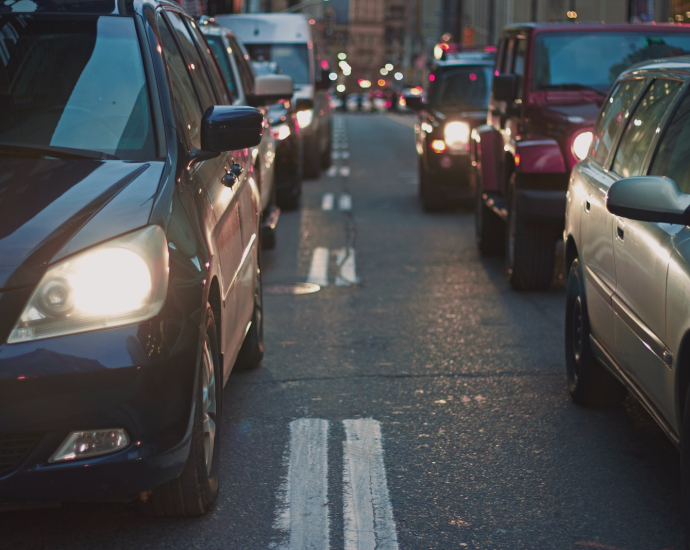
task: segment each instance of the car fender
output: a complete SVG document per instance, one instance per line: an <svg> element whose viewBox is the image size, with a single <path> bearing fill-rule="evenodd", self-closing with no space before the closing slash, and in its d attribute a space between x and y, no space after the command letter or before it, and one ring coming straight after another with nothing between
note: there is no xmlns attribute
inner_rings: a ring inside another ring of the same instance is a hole
<svg viewBox="0 0 690 550"><path fill-rule="evenodd" d="M566 170L566 165L560 148L556 140L548 138L535 138L531 139L512 140L509 146L510 151L513 155L515 162L516 171L520 173L564 173Z"/></svg>
<svg viewBox="0 0 690 550"><path fill-rule="evenodd" d="M500 184L501 180L500 176L502 164L501 160L502 142L502 135L492 127L487 125L482 125L472 131L472 145L471 149L472 163L476 169L478 177L482 180L482 189L487 192L500 192L501 188Z"/></svg>

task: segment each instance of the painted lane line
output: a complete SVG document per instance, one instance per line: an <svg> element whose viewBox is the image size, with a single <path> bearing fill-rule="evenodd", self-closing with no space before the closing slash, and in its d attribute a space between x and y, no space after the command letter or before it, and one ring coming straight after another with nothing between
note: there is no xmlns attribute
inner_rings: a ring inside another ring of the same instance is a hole
<svg viewBox="0 0 690 550"><path fill-rule="evenodd" d="M348 166L341 166L339 170L341 176L345 177L349 177L350 175L350 167Z"/></svg>
<svg viewBox="0 0 690 550"><path fill-rule="evenodd" d="M341 158L341 153L338 151L333 151L331 155L331 157L333 160L337 160Z"/></svg>
<svg viewBox="0 0 690 550"><path fill-rule="evenodd" d="M337 141L333 143L333 148L336 149L347 149L348 147L348 145L346 141L341 142L337 142Z"/></svg>
<svg viewBox="0 0 690 550"><path fill-rule="evenodd" d="M344 469L343 473L344 493L344 550L398 550L397 536L389 494L383 457L382 437L380 423L373 419L343 420L346 436L344 444Z"/></svg>
<svg viewBox="0 0 690 550"><path fill-rule="evenodd" d="M286 539L278 548L288 550L326 550L330 549L329 534L328 479L327 456L328 434L328 421L314 418L303 418L290 422L290 444L288 474L286 481L278 496L279 507L275 523L276 529L283 532Z"/></svg>
<svg viewBox="0 0 690 550"><path fill-rule="evenodd" d="M338 267L338 272L335 279L335 286L347 286L356 285L358 281L356 274L355 252L353 248L350 247L345 249L340 249L335 251L336 257L336 263Z"/></svg>
<svg viewBox="0 0 690 550"><path fill-rule="evenodd" d="M334 203L334 194L332 193L327 193L323 195L322 200L321 206L322 210L327 211L329 211L333 209Z"/></svg>
<svg viewBox="0 0 690 550"><path fill-rule="evenodd" d="M338 201L338 207L340 211L350 211L352 207L352 202L351 195L347 194L340 194Z"/></svg>
<svg viewBox="0 0 690 550"><path fill-rule="evenodd" d="M348 159L350 157L350 153L347 151L343 151L341 154L341 158L344 159Z"/></svg>
<svg viewBox="0 0 690 550"><path fill-rule="evenodd" d="M326 173L328 177L334 177L337 175L338 171L338 167L336 166L331 166Z"/></svg>
<svg viewBox="0 0 690 550"><path fill-rule="evenodd" d="M328 286L329 249L324 247L317 247L313 253L308 276L306 282L319 285L323 287Z"/></svg>

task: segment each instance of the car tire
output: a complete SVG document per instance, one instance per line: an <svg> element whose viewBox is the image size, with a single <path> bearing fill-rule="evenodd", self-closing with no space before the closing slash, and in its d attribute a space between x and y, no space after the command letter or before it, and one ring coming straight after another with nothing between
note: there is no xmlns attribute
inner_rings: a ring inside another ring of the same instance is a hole
<svg viewBox="0 0 690 550"><path fill-rule="evenodd" d="M575 259L568 274L566 296L565 341L567 384L572 399L579 405L593 407L604 407L617 405L626 397L627 389L595 357L590 344L590 328L584 288L584 282L579 260Z"/></svg>
<svg viewBox="0 0 690 550"><path fill-rule="evenodd" d="M234 368L241 371L246 371L258 369L261 365L264 353L263 307L262 279L261 266L261 257L260 250L257 249L257 258L256 285L254 299L254 305L251 324L236 360Z"/></svg>
<svg viewBox="0 0 690 550"><path fill-rule="evenodd" d="M304 159L304 171L303 173L305 178L315 179L319 178L321 170L321 156L319 150L318 136L312 135L309 139L305 140Z"/></svg>
<svg viewBox="0 0 690 550"><path fill-rule="evenodd" d="M274 182L274 185L268 205L262 214L261 237L261 243L264 250L272 250L276 248L277 242L276 227L264 226L263 221L267 215L270 215L277 204L277 193ZM256 171L258 175L260 172Z"/></svg>
<svg viewBox="0 0 690 550"><path fill-rule="evenodd" d="M686 543L686 547L690 549L690 387L688 389L685 400L682 422L681 433L681 497L683 505L683 514L685 526Z"/></svg>
<svg viewBox="0 0 690 550"><path fill-rule="evenodd" d="M421 157L419 160L419 195L423 208L427 212L436 212L443 211L446 206L446 202L441 194L431 186L429 175L423 166Z"/></svg>
<svg viewBox="0 0 690 550"><path fill-rule="evenodd" d="M553 277L555 258L555 251L558 234L557 230L552 226L538 223L521 221L517 208L517 203L513 176L508 199L508 218L506 224L505 248L506 252L506 272L509 283L513 289L527 291L544 290L548 288Z"/></svg>
<svg viewBox="0 0 690 550"><path fill-rule="evenodd" d="M477 247L482 256L498 256L503 254L505 249L505 225L503 220L487 206L484 200L482 190L478 188L475 198L475 231Z"/></svg>
<svg viewBox="0 0 690 550"><path fill-rule="evenodd" d="M205 327L196 387L197 397L195 401L190 450L188 458L182 473L177 477L150 492L145 500L139 501L139 509L144 514L159 517L194 517L204 515L212 508L217 498L219 489L220 451L220 436L222 412L222 376L216 324L212 308L207 303Z"/></svg>

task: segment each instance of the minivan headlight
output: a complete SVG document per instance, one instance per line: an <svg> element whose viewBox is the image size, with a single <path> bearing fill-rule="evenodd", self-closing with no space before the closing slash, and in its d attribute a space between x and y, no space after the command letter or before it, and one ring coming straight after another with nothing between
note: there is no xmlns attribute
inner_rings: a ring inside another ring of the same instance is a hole
<svg viewBox="0 0 690 550"><path fill-rule="evenodd" d="M587 157L589 150L593 137L593 133L590 131L586 131L578 134L574 139L572 145L572 149L573 153L578 160L583 160Z"/></svg>
<svg viewBox="0 0 690 550"><path fill-rule="evenodd" d="M470 127L466 122L454 121L445 125L444 130L444 139L446 143L451 150L465 149L465 146L469 143L470 133Z"/></svg>
<svg viewBox="0 0 690 550"><path fill-rule="evenodd" d="M313 110L308 109L306 110L301 110L296 113L297 121L300 129L308 127L312 123L313 117Z"/></svg>
<svg viewBox="0 0 690 550"><path fill-rule="evenodd" d="M168 277L168 258L167 241L163 230L158 226L150 226L109 241L69 257L50 267L35 289L8 339L9 344L114 327L140 322L154 317L161 311L167 293Z"/></svg>

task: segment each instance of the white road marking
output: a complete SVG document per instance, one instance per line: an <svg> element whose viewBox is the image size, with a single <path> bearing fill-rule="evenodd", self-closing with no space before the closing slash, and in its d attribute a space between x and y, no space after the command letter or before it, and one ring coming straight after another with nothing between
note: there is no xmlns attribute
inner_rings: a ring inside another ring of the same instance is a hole
<svg viewBox="0 0 690 550"><path fill-rule="evenodd" d="M317 247L313 253L308 276L306 282L319 285L323 287L328 286L329 249L324 247Z"/></svg>
<svg viewBox="0 0 690 550"><path fill-rule="evenodd" d="M327 173L326 173L328 177L334 177L337 175L338 171L338 167L333 165L328 169Z"/></svg>
<svg viewBox="0 0 690 550"><path fill-rule="evenodd" d="M329 534L328 478L327 453L329 421L312 418L303 418L290 422L290 444L288 474L285 484L279 494L279 507L275 525L276 529L283 532L286 539L277 547L286 550L326 550L330 549Z"/></svg>
<svg viewBox="0 0 690 550"><path fill-rule="evenodd" d="M337 160L341 158L341 153L338 151L332 151L331 156L331 157L333 160Z"/></svg>
<svg viewBox="0 0 690 550"><path fill-rule="evenodd" d="M339 210L344 211L350 211L352 206L352 202L351 195L347 194L340 194L338 201L338 206Z"/></svg>
<svg viewBox="0 0 690 550"><path fill-rule="evenodd" d="M335 279L335 286L350 286L358 283L356 272L355 253L354 248L350 247L349 248L336 250L336 263L338 267L338 272Z"/></svg>
<svg viewBox="0 0 690 550"><path fill-rule="evenodd" d="M341 154L341 158L344 159L348 159L350 157L350 153L347 151L343 151Z"/></svg>
<svg viewBox="0 0 690 550"><path fill-rule="evenodd" d="M341 166L339 172L340 170L340 175L344 177L349 177L350 175L350 167L348 166Z"/></svg>
<svg viewBox="0 0 690 550"><path fill-rule="evenodd" d="M343 142L334 142L333 144L333 148L336 149L347 149L348 147L348 145L346 141L341 141Z"/></svg>
<svg viewBox="0 0 690 550"><path fill-rule="evenodd" d="M333 209L334 203L334 194L332 193L327 193L323 195L322 200L321 206L322 210L328 211Z"/></svg>
<svg viewBox="0 0 690 550"><path fill-rule="evenodd" d="M344 550L398 550L397 536L389 494L383 457L382 436L379 422L373 419L343 420L346 436L344 444L344 469L343 473L344 493Z"/></svg>

